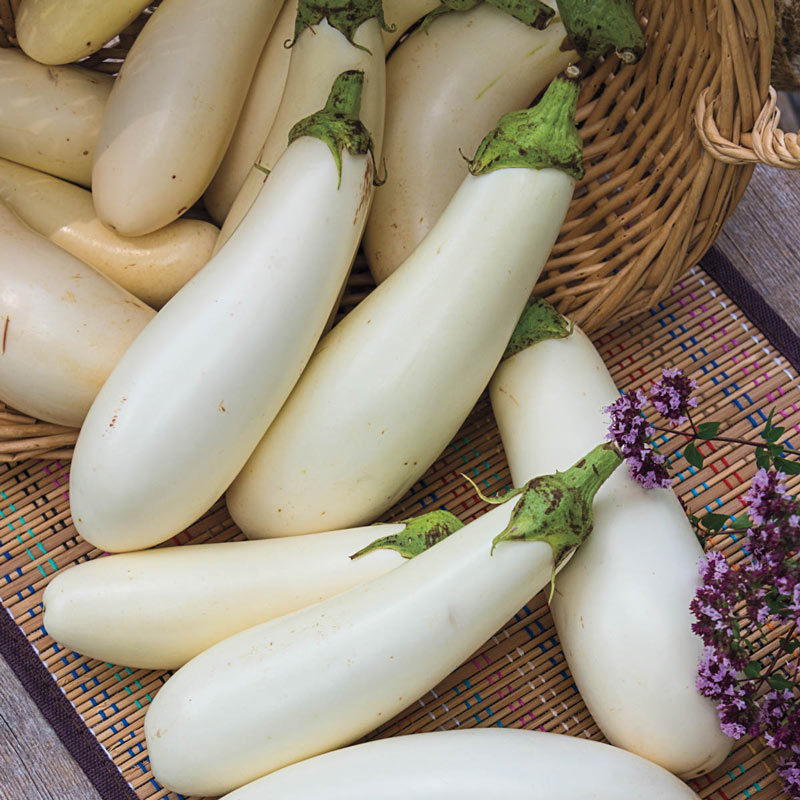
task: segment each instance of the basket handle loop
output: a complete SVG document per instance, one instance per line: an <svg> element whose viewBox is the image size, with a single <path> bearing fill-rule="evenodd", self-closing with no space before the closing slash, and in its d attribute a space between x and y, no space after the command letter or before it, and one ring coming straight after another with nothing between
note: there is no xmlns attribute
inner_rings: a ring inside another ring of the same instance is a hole
<svg viewBox="0 0 800 800"><path fill-rule="evenodd" d="M756 119L752 133L744 133L741 137L741 144L736 144L723 136L720 132L714 119L713 102L707 103L708 88L704 89L698 98L695 110L695 125L703 147L717 160L730 164L748 164L763 163L783 169L800 169L800 144L797 133L785 133L778 128L780 120L780 111L777 107L777 94L774 88L770 85L766 103Z"/></svg>

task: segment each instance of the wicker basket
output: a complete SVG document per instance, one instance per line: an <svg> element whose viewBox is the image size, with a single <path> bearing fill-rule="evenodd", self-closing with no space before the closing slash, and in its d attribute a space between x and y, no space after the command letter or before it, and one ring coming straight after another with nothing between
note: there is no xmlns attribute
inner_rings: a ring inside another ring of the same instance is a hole
<svg viewBox="0 0 800 800"><path fill-rule="evenodd" d="M773 0L636 0L636 9L645 23L648 51L638 65L624 66L614 55L587 70L579 105L578 120L585 146L586 175L577 190L559 238L536 289L587 330L595 331L654 305L665 295L686 263L697 262L713 242L747 186L760 142L762 154L775 155L777 139L781 153L771 161L796 167L800 159L776 132L777 118L767 109L761 116L760 137L751 135L768 93L774 30ZM142 17L120 36L118 42L83 62L90 67L115 72L146 17ZM13 12L19 0L0 0L0 45L14 46ZM22 448L13 436L0 444L0 459L11 460L36 452L39 457L53 456L45 446ZM344 302L348 308L364 295L368 278L357 271ZM17 438L31 439L30 422ZM701 137L695 127L696 112L700 121ZM57 454L66 457L60 439Z"/></svg>

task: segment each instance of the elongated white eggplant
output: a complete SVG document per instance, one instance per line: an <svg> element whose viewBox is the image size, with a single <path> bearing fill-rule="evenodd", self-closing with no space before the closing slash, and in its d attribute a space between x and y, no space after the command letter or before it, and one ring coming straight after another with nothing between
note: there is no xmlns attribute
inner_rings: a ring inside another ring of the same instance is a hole
<svg viewBox="0 0 800 800"><path fill-rule="evenodd" d="M368 800L530 800L575 800L581 798L608 800L699 800L689 787L662 768L622 750L592 740L538 731L491 728L425 733L378 740L335 751L289 766L227 795L223 800Z"/></svg>
<svg viewBox="0 0 800 800"><path fill-rule="evenodd" d="M181 219L158 231L141 237L124 237L107 229L97 218L90 192L72 184L33 169L0 158L0 197L26 224L51 241L92 266L153 308L159 308L209 260L219 230L209 223L199 220Z"/></svg>
<svg viewBox="0 0 800 800"><path fill-rule="evenodd" d="M0 152L0 156L85 186L91 183L92 157L104 112L114 79L110 76L76 66L50 67L40 64L14 48L0 48Z"/></svg>
<svg viewBox="0 0 800 800"><path fill-rule="evenodd" d="M291 60L281 103L258 160L258 164L251 169L233 203L222 227L215 251L222 247L247 213L265 180L287 146L289 131L296 121L312 113L324 103L327 90L336 76L345 70L357 70L365 73L361 118L373 138L376 163L380 163L383 135L386 92L384 50L381 34L383 26L382 0L300 0L293 39Z"/></svg>
<svg viewBox="0 0 800 800"><path fill-rule="evenodd" d="M544 31L521 21L484 2L471 11L446 13L415 33L397 49L387 63L387 112L384 153L387 167L387 182L376 195L366 230L364 246L372 274L379 283L391 274L411 253L437 221L463 179L465 168L461 153L473 153L485 132L504 113L525 106L578 55L572 50L561 49L566 33L560 21L550 24ZM543 4L532 2L534 12Z"/></svg>
<svg viewBox="0 0 800 800"><path fill-rule="evenodd" d="M214 176L234 131L258 59L281 5L280 0L164 0L148 21L131 48L111 94L98 138L92 172L92 185L97 215L106 225L125 235L134 236L150 233L179 217L199 198Z"/></svg>
<svg viewBox="0 0 800 800"><path fill-rule="evenodd" d="M480 146L469 174L436 226L394 277L376 290L325 337L284 407L228 492L228 508L248 537L291 535L368 523L392 505L426 470L452 438L489 381L559 231L580 169L581 145L573 120L578 88L572 79L558 78L537 108L506 115Z"/></svg>
<svg viewBox="0 0 800 800"><path fill-rule="evenodd" d="M161 784L184 794L216 795L299 760L348 744L392 717L442 680L551 580L551 576L591 530L592 499L599 486L621 462L613 444L597 446L568 472L532 480L521 493L386 575L323 602L237 634L202 653L178 671L157 694L145 717L145 734L154 775Z"/></svg>
<svg viewBox="0 0 800 800"><path fill-rule="evenodd" d="M580 0L560 0L559 11L570 11L569 21L579 27L588 13L593 15L587 27L567 28L559 17L547 24L557 0L491 0L481 4L475 0L446 0L441 7L445 12L414 33L393 53L387 64L387 112L384 153L388 176L385 186L377 193L365 234L364 249L373 276L380 283L403 262L435 224L463 178L464 167L460 153L473 152L485 130L503 113L528 105L554 76L579 57L576 49L595 57L613 46L630 61L640 57L644 43L629 0L600 0L591 4ZM446 12L446 6L473 10ZM574 38L577 45L566 45Z"/></svg>
<svg viewBox="0 0 800 800"><path fill-rule="evenodd" d="M204 194L204 204L210 215L219 225L223 223L237 194L253 165L258 159L260 151L273 124L283 96L292 51L284 45L293 37L298 0L287 0L284 4L262 52L235 130L225 155L213 179Z"/></svg>
<svg viewBox="0 0 800 800"><path fill-rule="evenodd" d="M81 424L96 394L126 349L155 313L133 296L84 263L33 231L0 202L0 400L27 414L52 423L77 427Z"/></svg>
<svg viewBox="0 0 800 800"><path fill-rule="evenodd" d="M80 653L115 664L148 669L177 669L196 655L233 634L304 607L371 580L389 571L464 525L446 511L435 511L404 522L255 542L233 542L163 548L99 558L59 572L47 586L43 598L45 629L57 642Z"/></svg>
<svg viewBox="0 0 800 800"><path fill-rule="evenodd" d="M149 4L149 0L22 0L16 16L16 32L21 49L32 58L41 63L50 65L67 64L85 57L97 51L107 42L126 28Z"/></svg>
<svg viewBox="0 0 800 800"><path fill-rule="evenodd" d="M71 476L71 502L75 526L88 541L110 552L139 549L164 541L194 521L218 499L241 468L292 389L315 346L357 248L365 220L374 173L369 134L358 119L362 73L348 71L337 78L325 108L294 126L291 145L274 169L257 202L230 242L165 306L131 346L94 403L76 445Z"/></svg>
<svg viewBox="0 0 800 800"><path fill-rule="evenodd" d="M612 743L641 755L686 778L693 778L719 765L729 752L730 740L722 734L713 704L694 690L695 676L703 645L692 632L689 605L697 584L697 563L702 551L678 501L672 490L646 490L633 481L626 470L619 470L599 492L595 504L595 532L559 577L551 606L558 634L579 691L600 728ZM601 409L618 398L618 392L599 354L585 335L577 329L567 338L538 342L504 360L491 382L491 398L515 485L540 472L564 467L590 443L607 434L607 423ZM516 339L521 340L546 328L547 308L536 302L521 321Z"/></svg>

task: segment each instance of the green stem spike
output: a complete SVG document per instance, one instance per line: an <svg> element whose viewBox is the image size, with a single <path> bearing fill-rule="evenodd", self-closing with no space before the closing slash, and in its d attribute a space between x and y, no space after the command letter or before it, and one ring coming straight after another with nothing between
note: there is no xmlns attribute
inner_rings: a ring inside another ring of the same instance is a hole
<svg viewBox="0 0 800 800"><path fill-rule="evenodd" d="M508 113L501 117L496 128L489 132L480 144L473 159L468 162L470 172L475 176L499 169L520 167L537 169L550 168L560 169L576 179L582 178L584 173L582 158L582 141L575 125L575 117L579 88L578 80L565 72L552 81L540 101L532 108Z"/></svg>
<svg viewBox="0 0 800 800"><path fill-rule="evenodd" d="M559 313L551 304L540 298L532 298L526 305L513 333L503 356L504 360L518 353L539 342L551 339L567 338L572 333L574 325Z"/></svg>
<svg viewBox="0 0 800 800"><path fill-rule="evenodd" d="M293 126L289 134L289 144L303 136L310 136L319 139L328 145L337 166L340 187L342 170L342 151L345 146L351 155L371 154L374 163L373 141L369 132L359 118L364 72L355 70L350 70L342 73L336 78L324 108L301 120Z"/></svg>
<svg viewBox="0 0 800 800"><path fill-rule="evenodd" d="M397 534L379 538L349 557L353 560L377 549L393 549L405 558L410 559L433 546L464 526L462 522L451 513L445 510L438 510L413 518L401 521L407 526Z"/></svg>
<svg viewBox="0 0 800 800"><path fill-rule="evenodd" d="M331 26L341 32L353 46L370 53L368 49L354 42L354 35L361 24L374 17L378 19L382 29L391 32L395 30L395 26L388 26L385 21L382 0L299 0L293 40L287 46L292 47L304 30L318 24L326 18Z"/></svg>
<svg viewBox="0 0 800 800"><path fill-rule="evenodd" d="M597 490L623 461L619 451L614 443L605 443L597 446L567 471L533 478L518 490L508 493L503 500L519 496L507 527L493 539L492 552L499 543L512 540L539 541L548 543L553 551L554 569L591 533L593 525L592 503Z"/></svg>
<svg viewBox="0 0 800 800"><path fill-rule="evenodd" d="M489 4L497 8L530 27L543 30L548 24L555 14L554 10L539 0L485 0ZM483 0L442 0L442 5L427 14L420 27L424 28L438 16L453 11L469 11L481 4Z"/></svg>
<svg viewBox="0 0 800 800"><path fill-rule="evenodd" d="M645 38L634 12L632 0L557 0L558 9L570 41L581 56L594 60L614 50L621 60L628 64L634 63L640 59L645 49Z"/></svg>

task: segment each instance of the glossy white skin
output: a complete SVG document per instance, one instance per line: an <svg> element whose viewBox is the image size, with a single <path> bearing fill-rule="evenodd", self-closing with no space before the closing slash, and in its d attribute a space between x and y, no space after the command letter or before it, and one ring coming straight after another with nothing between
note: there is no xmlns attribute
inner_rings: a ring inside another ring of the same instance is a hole
<svg viewBox="0 0 800 800"><path fill-rule="evenodd" d="M713 704L696 692L694 685L702 644L689 627L695 621L688 607L698 583L697 565L702 551L675 494L670 490L645 490L632 480L626 467L619 469L599 490L594 504L595 530L559 576L551 607L560 640L580 694L604 734L614 744L647 758L688 779L709 771L721 763L729 752L730 740L722 734ZM620 396L598 352L578 328L568 339L540 342L502 362L490 386L491 400L516 486L535 475L569 467L589 445L606 436L608 423L602 409Z"/></svg>
<svg viewBox="0 0 800 800"><path fill-rule="evenodd" d="M405 560L397 551L381 549L352 560L348 557L380 537L400 533L406 526L399 523L254 542L231 542L154 549L99 558L59 572L47 586L43 598L45 629L57 642L80 653L115 664L147 669L177 669L197 654L236 633L327 598L379 576L400 565Z"/></svg>
<svg viewBox="0 0 800 800"><path fill-rule="evenodd" d="M506 527L516 499L498 507L386 575L333 598L237 634L202 653L178 671L158 692L145 717L145 734L154 775L161 784L180 793L215 796L293 762L348 744L391 718L437 684L492 635L549 580L553 567L552 549L544 542L501 542L490 556L492 539Z"/></svg>
<svg viewBox="0 0 800 800"><path fill-rule="evenodd" d="M247 459L293 387L316 344L356 250L363 227L373 173L370 157L343 152L341 189L335 163L326 143L304 136L287 149L245 221L224 248L168 302L125 355L92 406L76 445L71 474L71 505L77 530L96 547L113 552L140 549L166 540L200 517L223 493Z"/></svg>
<svg viewBox="0 0 800 800"><path fill-rule="evenodd" d="M394 30L382 32L386 52L387 54L409 28L428 13L438 8L441 4L440 0L383 0L384 18L388 27L394 27Z"/></svg>
<svg viewBox="0 0 800 800"><path fill-rule="evenodd" d="M492 728L422 733L372 741L332 752L292 765L226 795L223 800L429 800L575 800L699 800L695 793L670 773L649 762L624 751L599 742L558 734L524 730Z"/></svg>
<svg viewBox="0 0 800 800"><path fill-rule="evenodd" d="M219 225L223 223L237 194L254 163L258 161L259 153L274 122L284 91L292 50L284 46L293 36L298 0L288 0L283 6L263 50L254 74L252 82L234 133L224 157L213 179L204 194L204 204L210 215Z"/></svg>
<svg viewBox="0 0 800 800"><path fill-rule="evenodd" d="M236 125L255 67L281 4L278 0L164 0L143 28L127 55L111 95L98 137L92 172L92 186L97 214L104 224L125 235L140 236L167 225L191 207L210 183L224 155Z"/></svg>
<svg viewBox="0 0 800 800"><path fill-rule="evenodd" d="M0 201L0 400L25 413L48 422L76 427L81 424L96 394L128 346L155 314L143 303L84 263L33 231Z"/></svg>
<svg viewBox="0 0 800 800"><path fill-rule="evenodd" d="M544 31L533 29L485 2L469 12L451 12L435 19L428 27L411 35L392 55L387 64L387 111L383 150L388 178L376 195L365 234L364 249L374 279L380 283L403 262L434 225L458 187L467 169L462 154L471 158L484 135L504 113L527 107L541 90L578 55L573 51L563 52L559 49L566 33L561 22L551 22Z"/></svg>
<svg viewBox="0 0 800 800"><path fill-rule="evenodd" d="M295 124L324 106L331 86L338 75L347 70L358 70L364 72L360 118L373 138L376 163L380 164L386 96L384 52L380 25L376 17L365 21L355 32L353 41L370 52L353 46L342 33L329 25L327 19L303 31L292 47L292 54L281 103L258 160L259 166L270 171L287 147L289 133ZM233 203L222 227L215 251L219 251L247 213L267 177L262 170L252 167Z"/></svg>
<svg viewBox="0 0 800 800"><path fill-rule="evenodd" d="M219 230L211 224L200 220L180 219L154 233L135 238L125 237L107 229L96 216L91 194L88 190L33 169L0 158L0 197L26 224L51 241L101 272L153 308L159 308L209 260Z"/></svg>
<svg viewBox="0 0 800 800"><path fill-rule="evenodd" d="M16 32L20 48L32 58L44 64L67 64L96 52L107 42L127 27L149 4L149 0L22 0L16 16Z"/></svg>
<svg viewBox="0 0 800 800"><path fill-rule="evenodd" d="M0 48L0 109L0 156L88 187L91 182L92 156L106 105L114 80L111 76L76 66L50 67L40 64L14 48Z"/></svg>
<svg viewBox="0 0 800 800"><path fill-rule="evenodd" d="M468 175L436 226L391 280L380 286L324 338L284 407L227 493L231 515L249 538L298 534L368 523L398 500L444 450L487 385L559 231L572 194L574 180L558 169L502 169L477 177Z"/></svg>

